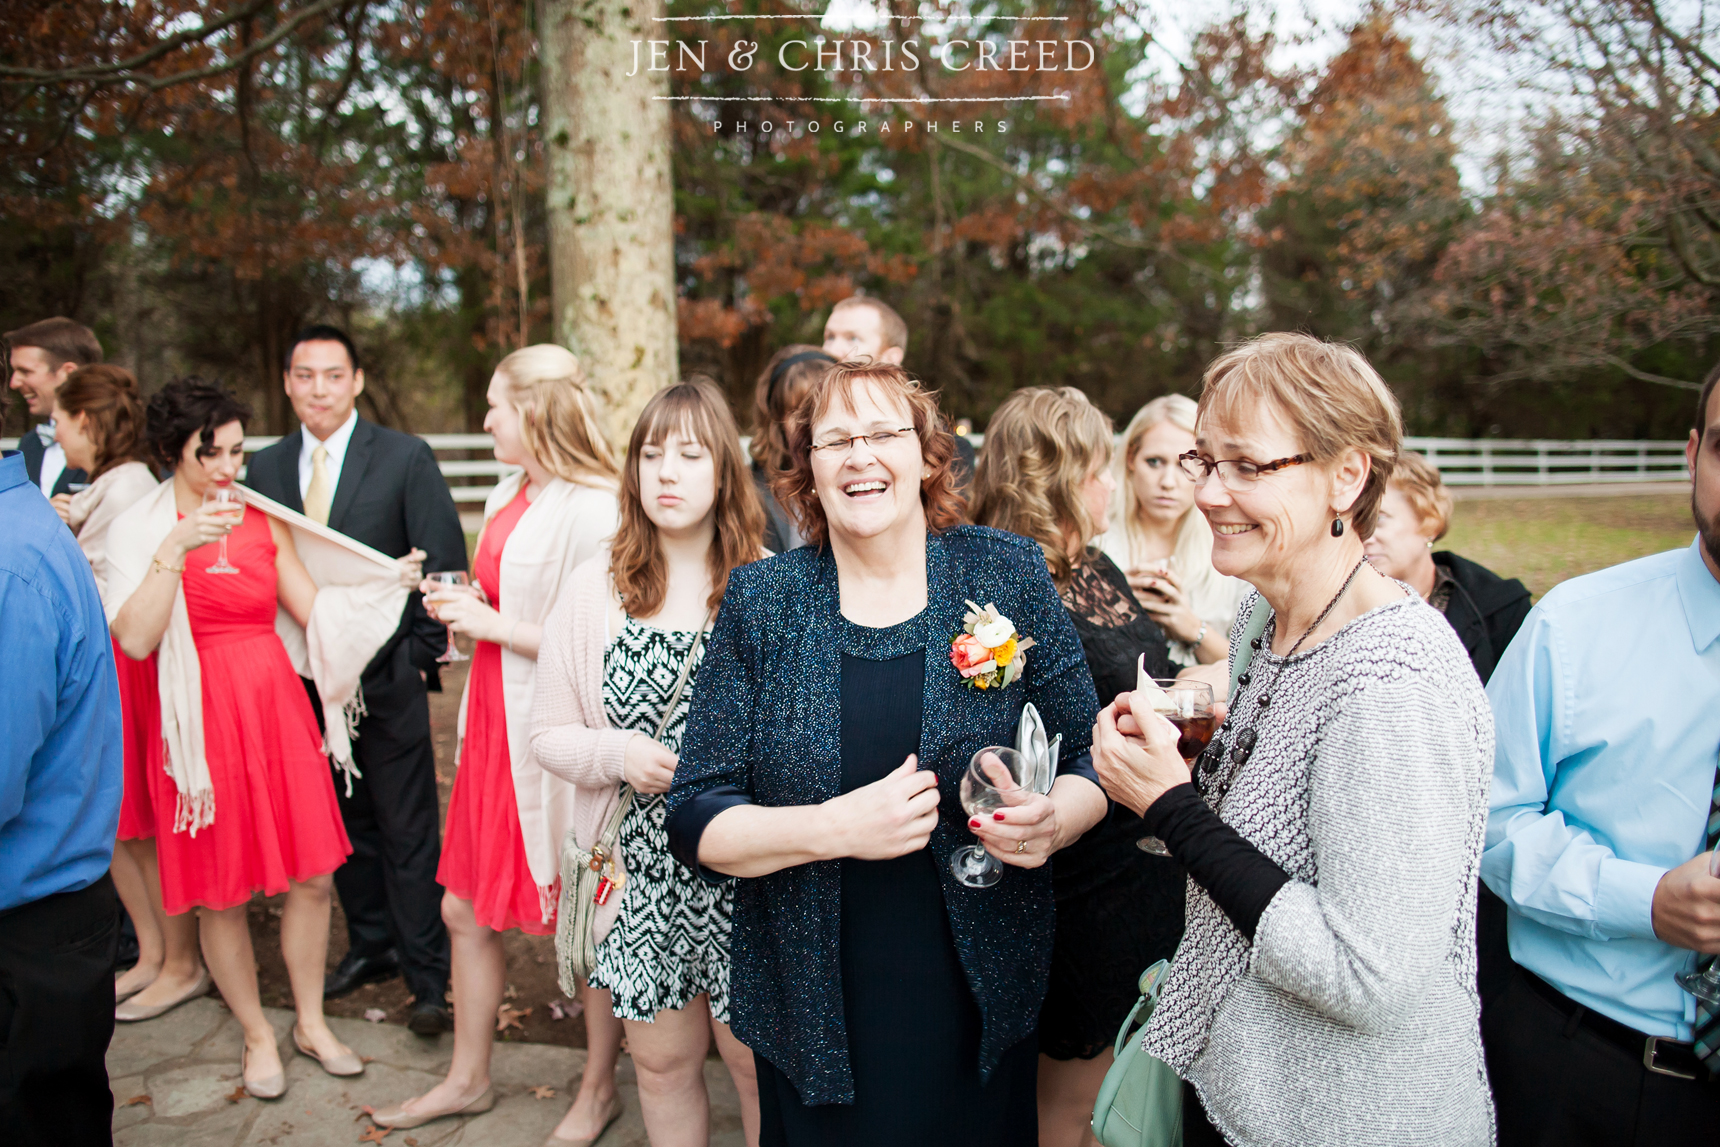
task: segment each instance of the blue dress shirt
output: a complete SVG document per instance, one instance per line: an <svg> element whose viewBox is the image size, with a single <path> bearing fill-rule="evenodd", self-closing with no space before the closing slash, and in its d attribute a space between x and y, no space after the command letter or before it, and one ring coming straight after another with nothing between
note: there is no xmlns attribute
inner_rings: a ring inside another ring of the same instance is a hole
<svg viewBox="0 0 1720 1147"><path fill-rule="evenodd" d="M94 884L111 865L123 780L123 746L118 683L106 619L89 563L46 499L27 478L22 455L0 459L0 650L10 668L0 695L0 911Z"/></svg>
<svg viewBox="0 0 1720 1147"><path fill-rule="evenodd" d="M1535 606L1487 686L1496 721L1496 766L1481 877L1508 905L1511 957L1578 1003L1647 1034L1690 1040L1695 1000L1674 983L1674 973L1692 966L1695 954L1657 940L1651 922L1652 897L1663 874L1702 852L1720 748L1720 585L1702 561L1698 540L1687 549L1662 553L1564 582Z"/></svg>

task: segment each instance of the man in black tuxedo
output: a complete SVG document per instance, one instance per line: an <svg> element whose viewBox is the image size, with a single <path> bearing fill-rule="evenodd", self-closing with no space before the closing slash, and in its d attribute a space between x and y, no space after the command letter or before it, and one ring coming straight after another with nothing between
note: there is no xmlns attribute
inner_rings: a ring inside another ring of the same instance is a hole
<svg viewBox="0 0 1720 1147"><path fill-rule="evenodd" d="M343 995L363 984L403 975L416 998L408 1026L426 1036L452 1027L444 999L449 977L449 939L441 917L439 810L426 689L440 689L436 656L446 648L446 631L425 613L420 595L411 594L397 632L366 669L360 682L366 710L352 747L360 775L348 797L343 777L335 780L353 855L333 874L348 924L349 952L326 981L325 999ZM283 383L302 428L250 458L246 481L251 488L394 558L423 550L426 571L467 569L464 535L451 494L425 441L361 420L354 407L364 382L355 348L347 334L331 326L312 326L299 334L289 348Z"/></svg>
<svg viewBox="0 0 1720 1147"><path fill-rule="evenodd" d="M68 318L55 316L6 333L10 373L9 386L20 392L31 415L48 421L23 429L19 445L24 458L27 478L48 497L71 492L71 485L88 481L85 471L67 467L63 450L54 439L52 416L54 398L60 384L79 368L104 361L102 348L92 331Z"/></svg>

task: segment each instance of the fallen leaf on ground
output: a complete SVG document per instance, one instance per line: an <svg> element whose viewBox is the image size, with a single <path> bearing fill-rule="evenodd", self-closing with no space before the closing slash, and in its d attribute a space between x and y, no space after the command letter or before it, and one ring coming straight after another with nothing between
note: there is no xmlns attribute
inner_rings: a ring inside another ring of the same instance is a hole
<svg viewBox="0 0 1720 1147"><path fill-rule="evenodd" d="M361 1062L367 1064L375 1061L376 1057L368 1056L361 1056Z"/></svg>
<svg viewBox="0 0 1720 1147"><path fill-rule="evenodd" d="M368 1021L374 1023L380 1023L387 1019L387 1013L384 1009L378 1008L367 1008L363 1014L363 1018Z"/></svg>
<svg viewBox="0 0 1720 1147"><path fill-rule="evenodd" d="M519 995L518 989L511 983L506 983L504 991L504 999L507 1000L517 999Z"/></svg>
<svg viewBox="0 0 1720 1147"><path fill-rule="evenodd" d="M226 1100L230 1103L237 1103L247 1095L243 1085L240 1085L231 1093L225 1096Z"/></svg>
<svg viewBox="0 0 1720 1147"><path fill-rule="evenodd" d="M525 1017L530 1015L533 1009L517 1010L504 1003L498 1008L497 1017L497 1032L504 1032L511 1028L523 1031L523 1026L520 1021Z"/></svg>
<svg viewBox="0 0 1720 1147"><path fill-rule="evenodd" d="M556 1095L556 1088L549 1086L540 1085L528 1088L536 1098L540 1100L552 1098Z"/></svg>
<svg viewBox="0 0 1720 1147"><path fill-rule="evenodd" d="M408 1136L403 1140L404 1144L408 1147L418 1147L418 1141L413 1137Z"/></svg>
<svg viewBox="0 0 1720 1147"><path fill-rule="evenodd" d="M146 1094L141 1094L131 1098L125 1102L124 1106L134 1106L142 1104L148 1104L152 1105L152 1100L150 1096Z"/></svg>
<svg viewBox="0 0 1720 1147"><path fill-rule="evenodd" d="M382 1143L391 1130L374 1124L370 1129L359 1137L359 1142Z"/></svg>

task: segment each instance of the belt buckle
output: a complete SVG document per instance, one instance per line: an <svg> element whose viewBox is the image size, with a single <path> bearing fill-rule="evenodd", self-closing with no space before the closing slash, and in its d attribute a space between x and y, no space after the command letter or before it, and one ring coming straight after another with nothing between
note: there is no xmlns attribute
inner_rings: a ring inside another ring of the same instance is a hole
<svg viewBox="0 0 1720 1147"><path fill-rule="evenodd" d="M1661 1066L1656 1062L1660 1043L1663 1039L1670 1044L1680 1042L1662 1037L1647 1037L1644 1046L1643 1064L1649 1071L1687 1081L1697 1080L1697 1075Z"/></svg>

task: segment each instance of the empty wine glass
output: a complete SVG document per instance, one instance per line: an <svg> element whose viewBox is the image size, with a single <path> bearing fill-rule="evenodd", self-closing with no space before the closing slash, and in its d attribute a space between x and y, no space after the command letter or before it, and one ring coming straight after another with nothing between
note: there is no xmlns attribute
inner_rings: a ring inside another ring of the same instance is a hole
<svg viewBox="0 0 1720 1147"><path fill-rule="evenodd" d="M211 485L204 494L203 503L206 507L213 507L219 512L225 514L235 514L238 520L242 520L245 506L241 492L233 485ZM208 567L206 572L213 574L236 575L242 571L228 562L227 536L223 535L219 540L217 561Z"/></svg>
<svg viewBox="0 0 1720 1147"><path fill-rule="evenodd" d="M427 573L425 578L440 588L425 596L431 601L450 600L470 584L466 571L440 571ZM454 662L466 660L470 658L458 650L452 629L448 627L448 645L446 651L435 659L440 663Z"/></svg>
<svg viewBox="0 0 1720 1147"><path fill-rule="evenodd" d="M1030 764L1016 749L991 745L974 754L961 779L960 788L960 803L970 817L982 817L1007 806L994 776L988 775L983 766L988 764L1007 773L1011 788L1028 786ZM950 860L952 874L964 886L976 888L990 887L1002 879L1003 867L979 843L957 849Z"/></svg>
<svg viewBox="0 0 1720 1147"><path fill-rule="evenodd" d="M1676 973L1675 980L1681 988L1710 1005L1720 1005L1720 957L1711 958L1707 970L1699 972L1694 970ZM1708 869L1711 876L1720 877L1720 848L1710 853Z"/></svg>
<svg viewBox="0 0 1720 1147"><path fill-rule="evenodd" d="M1154 692L1148 693L1139 679L1134 697L1153 696L1153 711L1169 720L1179 732L1178 751L1186 762L1193 762L1205 749L1215 731L1212 688L1208 683L1185 680L1153 678ZM1137 848L1152 855L1169 857L1170 853L1162 840L1153 835L1137 840Z"/></svg>

